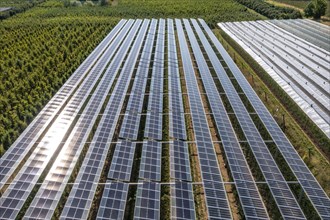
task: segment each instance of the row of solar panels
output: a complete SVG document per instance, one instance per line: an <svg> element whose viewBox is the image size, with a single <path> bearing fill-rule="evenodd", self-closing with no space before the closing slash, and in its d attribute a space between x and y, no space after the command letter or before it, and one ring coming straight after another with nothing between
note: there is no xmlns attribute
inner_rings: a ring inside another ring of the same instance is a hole
<svg viewBox="0 0 330 220"><path fill-rule="evenodd" d="M244 36L243 40L249 43L250 48L255 48L259 50L261 54L267 57L279 66L277 70L280 72L280 67L285 67L283 79L285 76L288 81L301 86L303 91L308 97L308 93L317 100L314 100L315 104L321 107L320 113L322 116L322 109L330 109L329 80L329 59L327 59L327 53L323 54L323 60L318 58L314 62L314 56L305 55L309 51L305 49L301 50L297 46L297 41L289 46L286 39L283 43L278 41L279 36L275 37L270 32L268 35L262 26L258 26L258 22L241 22L239 23L227 23L226 25L230 26L233 32L240 30L240 34ZM330 119L323 117L329 124ZM328 115L326 113L330 113L326 111L323 115ZM273 67L274 69L278 67Z"/></svg>
<svg viewBox="0 0 330 220"><path fill-rule="evenodd" d="M316 45L321 48L330 52L330 38L329 40L330 31L329 26L307 19L290 19L288 20L276 20L270 21L274 24L295 35L296 36L301 38Z"/></svg>
<svg viewBox="0 0 330 220"><path fill-rule="evenodd" d="M87 219L91 211L99 182L104 183L104 188L98 209L97 219L123 219L130 190L133 166L139 166L137 189L135 197L134 219L160 219L162 158L163 134L163 96L168 95L169 115L169 126L170 172L171 218L176 219L195 219L195 209L191 168L187 138L182 89L183 81L187 90L187 96L200 169L208 218L213 219L231 219L232 215L205 111L198 80L202 82L210 107L226 156L244 214L247 219L269 219L268 214L223 103L215 82L216 77L223 88L283 218L288 219L304 219L305 216L262 138L220 61L220 56L224 60L263 123L308 197L321 217L325 219L330 216L329 199L237 67L209 28L203 20L170 20L136 20L122 20L77 70L63 88L58 93L1 159L0 166L2 175L1 184L0 215L1 219L11 219L23 214L25 219L50 219L61 202L64 206L62 212L58 214L61 219ZM33 189L36 193L25 213L20 213ZM56 111L48 111L49 106L55 106L52 102L57 96L62 98ZM146 98L147 113L144 125L141 120ZM137 147L141 147L141 157L138 164L135 160ZM165 93L164 82L167 77L169 93ZM73 173L77 173L75 180L69 183L70 177ZM179 71L179 54L182 62L183 70ZM126 104L126 95L130 89L132 83L131 92ZM57 150L59 155L51 162L52 157ZM96 128L97 116L103 112ZM123 110L125 113L121 123L120 115ZM90 142L89 136L94 129L94 134ZM13 171L22 164L17 174ZM110 151L114 153L112 157L107 157ZM44 173L48 165L50 167L48 173ZM146 83L151 76L149 88ZM163 70L167 62L167 73ZM27 162L21 160L28 155ZM149 95L142 95L149 89ZM66 190L71 192L63 197ZM77 168L78 160L82 161Z"/></svg>
<svg viewBox="0 0 330 220"><path fill-rule="evenodd" d="M219 24L222 28L235 38L240 45L256 59L279 84L296 102L325 133L330 138L330 80L329 76L330 68L330 53L310 44L299 38L288 33L282 29L268 21L258 21L256 22L241 22L225 23ZM292 25L297 25L292 20ZM291 20L284 22L289 24ZM276 24L282 21L274 21Z"/></svg>
<svg viewBox="0 0 330 220"><path fill-rule="evenodd" d="M323 219L327 219L329 215L330 208L327 208L330 206L330 202L328 197L319 185L313 176L292 146L266 108L246 80L237 67L233 62L228 60L231 64L227 64L232 68L232 72L238 81L243 91L247 96L252 105L258 114L261 120L265 126L282 155L286 161L307 195L310 199L320 215ZM221 54L226 54L224 49L218 42L218 47L224 52ZM316 186L319 189L311 189Z"/></svg>

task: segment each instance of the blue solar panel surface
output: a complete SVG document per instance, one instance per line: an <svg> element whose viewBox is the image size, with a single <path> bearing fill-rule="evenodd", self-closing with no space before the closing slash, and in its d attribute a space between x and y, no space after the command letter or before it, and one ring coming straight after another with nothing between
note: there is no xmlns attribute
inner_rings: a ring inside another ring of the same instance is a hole
<svg viewBox="0 0 330 220"><path fill-rule="evenodd" d="M186 19L184 24L187 24L190 38L201 76L213 114L214 119L216 123L228 161L232 175L236 183L235 185L237 189L241 203L242 203L244 214L247 219L269 219L265 206L259 193L253 177L237 138L219 94L217 90L216 85L208 68L207 64L199 47L197 40L192 33L192 29ZM207 52L208 56L213 58L218 61L216 56L198 24L196 20L192 20L193 25L203 45ZM216 65L222 65L219 61Z"/></svg>
<svg viewBox="0 0 330 220"><path fill-rule="evenodd" d="M203 27L215 45L218 51L225 60L231 71L258 115L271 136L274 142L299 182L302 188L312 203L321 218L326 219L330 218L330 200L329 198L308 168L276 122L247 81L244 76L236 65L232 60L223 47L217 40L216 38L204 21L201 21Z"/></svg>
<svg viewBox="0 0 330 220"><path fill-rule="evenodd" d="M224 219L231 219L232 217L227 198L223 182L215 152L203 105L198 86L196 77L194 73L193 64L190 55L182 24L180 20L176 19L176 27L177 29L180 47L180 51L182 55L183 69L187 86L187 88L191 114L195 137L196 138L198 155L199 156L200 168L202 177L205 196L207 209L208 209L208 218L213 219L221 218Z"/></svg>
<svg viewBox="0 0 330 220"><path fill-rule="evenodd" d="M174 219L196 219L201 216L207 219L231 219L237 216L246 219L268 219L273 216L273 208L279 209L276 218L287 219L305 219L306 210L282 174L281 170L270 151L241 98L243 92L270 135L273 143L279 150L291 170L309 201L322 219L330 219L330 205L329 198L247 81L211 30L202 19L135 19L120 21L87 58L23 133L0 159L0 219L22 219L159 219L163 217ZM244 22L235 24L228 24L228 28L240 27L247 36L244 41L254 47L260 46L267 36L275 35L283 45L278 45L274 42L264 42L265 52L278 55L301 56L308 70L302 77L320 91L326 90L326 84L317 86L325 77L328 68L321 53L313 47L309 50L304 44L297 50L294 38L288 34L288 40L282 39L277 30L261 22ZM317 38L323 38L322 29L316 30L310 21L299 20L292 23L301 24L321 35ZM246 143L260 169L255 171L246 157ZM269 189L274 202L268 204L269 197L260 188L261 184ZM239 127L247 141L241 141L234 126ZM262 175L265 182L256 181L255 172ZM317 65L321 72L314 74L310 70ZM229 114L235 114L238 123L234 124ZM312 54L313 58L309 59L302 51ZM292 65L299 65L301 61L293 60ZM227 104L234 113L226 112ZM234 79L242 91L235 88ZM285 22L286 26L292 26L291 22ZM30 150L32 155L26 156Z"/></svg>

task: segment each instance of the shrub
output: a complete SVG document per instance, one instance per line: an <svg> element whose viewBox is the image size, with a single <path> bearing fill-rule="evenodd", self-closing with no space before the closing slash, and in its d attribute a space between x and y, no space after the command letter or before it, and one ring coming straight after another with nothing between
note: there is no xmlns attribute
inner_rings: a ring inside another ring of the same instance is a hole
<svg viewBox="0 0 330 220"><path fill-rule="evenodd" d="M236 0L236 1L253 10L269 18L274 19L289 19L302 18L301 13L297 10L290 8L275 6L262 0Z"/></svg>
<svg viewBox="0 0 330 220"><path fill-rule="evenodd" d="M315 19L320 19L322 15L323 16L325 15L327 7L327 3L326 0L314 0L310 2L304 10L305 16L309 17L313 17Z"/></svg>

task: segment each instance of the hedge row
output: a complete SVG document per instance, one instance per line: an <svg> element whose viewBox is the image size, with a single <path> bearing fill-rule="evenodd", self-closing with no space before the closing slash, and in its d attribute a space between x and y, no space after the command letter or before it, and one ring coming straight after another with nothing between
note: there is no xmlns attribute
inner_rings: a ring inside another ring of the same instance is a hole
<svg viewBox="0 0 330 220"><path fill-rule="evenodd" d="M271 19L291 19L302 18L301 14L298 10L291 8L275 6L275 5L268 3L262 0L236 0L236 1L257 12Z"/></svg>
<svg viewBox="0 0 330 220"><path fill-rule="evenodd" d="M10 7L11 9L6 11L0 12L0 21L10 17L18 13L24 12L25 11L43 2L45 2L45 0L37 0L21 1L15 0L17 1L9 1L11 2L7 4L4 2L0 3L0 7Z"/></svg>

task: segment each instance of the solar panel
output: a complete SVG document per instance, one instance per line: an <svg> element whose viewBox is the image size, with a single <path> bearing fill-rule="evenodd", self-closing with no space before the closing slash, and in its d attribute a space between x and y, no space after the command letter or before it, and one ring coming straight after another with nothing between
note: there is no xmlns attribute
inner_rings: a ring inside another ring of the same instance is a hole
<svg viewBox="0 0 330 220"><path fill-rule="evenodd" d="M97 186L110 144L109 142L112 140L122 106L124 102L125 96L121 95L127 92L131 76L132 76L134 68L134 64L136 61L150 20L145 20L137 35L127 59L122 69L117 83L110 98L102 118L93 138L79 172L74 185L71 191L60 218L81 218L86 219L90 210L93 196L94 197ZM114 63L119 63L125 56L130 44L131 44L142 22L141 20L136 20L131 32L128 35L121 50L118 53L118 60ZM89 168L96 168L96 172L88 172ZM104 132L103 129L106 129L110 127L110 132ZM83 196L81 196L81 192L83 192Z"/></svg>
<svg viewBox="0 0 330 220"><path fill-rule="evenodd" d="M326 43L328 44L330 43L329 36L330 28L329 28L325 31L319 29L319 27L318 22L316 22L312 25L308 25L307 23L301 22L304 20L300 19L291 19L286 22L283 23L286 23L292 27L301 31L307 33L312 36L315 36L316 39L321 40Z"/></svg>
<svg viewBox="0 0 330 220"><path fill-rule="evenodd" d="M134 219L159 219L160 215L160 184L153 182L149 182L149 181L161 181L161 155L162 145L160 142L150 141L145 141L142 146L142 150L139 175L140 182L137 189L136 199L135 206L134 215ZM143 181L148 181L148 182L142 182Z"/></svg>
<svg viewBox="0 0 330 220"><path fill-rule="evenodd" d="M321 30L325 32L329 32L330 30L329 31L329 26L316 21L315 21L308 19L302 19L298 20L300 21L304 24L311 28L317 29L317 30L321 31Z"/></svg>
<svg viewBox="0 0 330 220"><path fill-rule="evenodd" d="M146 119L146 124L145 129L144 136L152 139L161 140L162 138L162 121L163 101L163 89L164 81L163 83L164 77L164 58L165 36L165 19L160 19L158 28L156 45L154 58L153 63L152 75L148 103L148 113Z"/></svg>
<svg viewBox="0 0 330 220"><path fill-rule="evenodd" d="M253 28L246 28L243 24L237 22L235 23L229 23L228 26L232 32L236 33L244 43L248 45L266 62L283 78L289 83L294 85L300 89L296 91L300 93L302 97L309 96L310 104L318 105L320 110L320 116L324 115L324 120L330 122L329 114L330 104L329 83L325 80L321 78L315 73L318 69L312 69L308 65L311 60L304 58L298 53L296 53L288 47L284 46L280 48L281 43L268 43L269 38L265 39L253 30ZM237 31L238 28L241 31Z"/></svg>
<svg viewBox="0 0 330 220"><path fill-rule="evenodd" d="M217 218L230 219L232 218L227 198L214 149L203 105L199 91L198 86L191 59L181 22L179 19L175 19L178 36L186 83L189 102L195 137L197 144L197 148L203 184L205 195L208 214L208 218Z"/></svg>
<svg viewBox="0 0 330 220"><path fill-rule="evenodd" d="M233 128L215 83L213 73L217 75L264 176L284 219L301 219L305 218L287 182L282 175L225 71L212 46L220 53L268 130L305 192L322 218L329 219L329 199L251 88L216 38L203 20L183 20L184 27L180 20L165 19L138 20L122 20L74 74L67 85L58 93L41 113L37 122L26 130L15 143L22 143L20 147L13 145L5 159L1 158L0 165L1 172L0 177L1 184L5 184L11 175L11 169L20 164L15 162L25 156L30 143L36 144L33 135L39 135L47 124L51 128L20 169L0 199L0 219L20 218L18 214L27 219L52 219L56 210L62 219L84 219L91 218L90 210L96 205L98 209L92 212L99 219L123 219L128 216L137 219L161 219L161 184L168 185L169 206L165 206L170 212L171 219L196 219L195 204L204 203L206 210L202 210L208 219L233 219L231 211L215 148L205 107L209 108L221 141L238 196L245 219L269 219L268 215ZM285 32L289 36L287 41L283 39L274 24L246 22L238 25L249 38L254 37L252 46L261 45L265 37L257 31L263 30L264 34L281 43L265 42L267 52L302 57L301 61L296 57L291 65L305 62L305 67L309 69L318 65L321 71L317 73L306 71L304 78L311 83L318 84L327 75L327 61L322 50L318 51L309 44L294 46L304 42ZM190 156L196 156L199 166L197 175L203 186L202 201L194 200L193 187L197 180L191 176ZM165 143L169 146L169 181L162 184L162 148ZM142 153L136 159L139 166L138 183L130 183L137 143ZM188 125L195 137L187 139L184 103L186 96L192 125ZM134 213L125 213L128 199L133 195L135 204ZM138 139L140 123L142 117L146 121L143 140ZM169 139L163 141L163 123L168 123ZM195 143L198 155L190 155L188 143ZM168 101L169 113L163 114L163 99ZM183 68L180 73L178 56L180 56ZM103 191L97 192L99 184L104 184ZM308 22L298 21L313 30ZM180 82L188 92L183 94ZM65 189L71 190L69 195L63 193ZM82 160L79 169L77 164L78 158ZM105 184L98 182L107 177ZM41 177L47 167L48 174ZM206 91L201 95L200 86ZM314 55L309 60L307 53ZM326 88L326 83L318 88ZM69 183L69 178L74 178L73 182ZM130 189L130 184L138 185ZM147 107L142 105L148 100ZM181 49L178 55L177 46ZM248 26L251 30L245 31ZM109 169L108 174L103 173Z"/></svg>
<svg viewBox="0 0 330 220"><path fill-rule="evenodd" d="M253 122L253 121L229 78L225 73L225 71L220 62L217 58L215 53L212 54L214 55L209 57L220 82L227 95L229 101L233 109L252 151L272 194L281 213L284 218L289 218L304 219L305 217L287 183L276 163ZM292 212L287 212L289 206L291 210L295 210ZM269 167L272 170L269 172Z"/></svg>
<svg viewBox="0 0 330 220"><path fill-rule="evenodd" d="M90 130L92 129L93 122L89 123L92 120L96 120L97 115L94 115L93 119L87 120L83 123L81 123L75 127L73 132L71 134L69 140L60 153L54 165L49 172L41 186L41 189L37 193L30 206L26 213L26 217L33 218L43 218L50 219L59 201L65 187L65 185L68 181L75 164L87 138ZM80 132L78 131L80 128L88 132ZM45 198L47 198L47 202L44 202ZM98 108L102 108L99 105ZM103 97L104 99L107 97ZM47 196L51 195L51 197Z"/></svg>
<svg viewBox="0 0 330 220"><path fill-rule="evenodd" d="M249 25L259 32L262 31L264 34L264 36L269 36L269 41L276 42L283 48L283 46L289 48L297 53L298 53L297 58L301 57L303 59L308 61L308 65L313 68L318 70L314 72L316 76L320 77L324 80L327 80L327 73L329 70L328 63L329 63L323 53L315 48L311 48L309 44L308 46L305 41L300 38L294 37L290 35L286 34L286 32L277 30L273 28L273 26L265 22L248 22Z"/></svg>
<svg viewBox="0 0 330 220"><path fill-rule="evenodd" d="M320 49L321 48L307 41L302 38L298 37L298 36L291 33L268 21L263 22L257 21L262 25L266 25L267 29L271 29L274 32L282 34L282 36L286 38L286 39L290 39L294 41L300 42L299 45L299 46L307 49L317 55L324 58L326 57L328 52L324 50Z"/></svg>
<svg viewBox="0 0 330 220"><path fill-rule="evenodd" d="M138 136L140 119L141 119L141 114L137 113L134 113L126 112L123 122L120 132L120 137L126 139L132 140L136 140ZM141 97L143 97L142 95Z"/></svg>
<svg viewBox="0 0 330 220"><path fill-rule="evenodd" d="M159 183L151 182L143 182L138 185L136 196L136 200L134 214L134 219L159 219L160 217L160 185Z"/></svg>
<svg viewBox="0 0 330 220"><path fill-rule="evenodd" d="M322 35L322 37L327 38L330 31L330 30L329 26L325 25L320 22L314 21L315 20L305 19L292 19L292 22L296 24L296 25L300 25L311 31L313 31L318 34Z"/></svg>
<svg viewBox="0 0 330 220"><path fill-rule="evenodd" d="M104 54L109 55L100 66L96 65L95 67L100 73L92 71L93 77L83 82L82 86L75 93L72 98L48 131L28 160L17 176L14 181L17 184L11 184L1 199L0 204L6 204L6 199L12 199L11 192L12 191L22 192L17 200L8 206L1 206L0 210L6 215L6 212L11 213L11 217L15 217L18 213L23 204L21 201L26 199L35 184L55 151L60 144L79 110L83 105L88 96L86 94L90 93L97 81L106 64L112 56L114 52L108 52L112 50L111 45L108 51ZM85 110L89 112L96 110L99 103L103 96L94 96L93 99L98 99L98 101L91 101L90 109ZM86 128L92 125L87 123L92 121L93 116L86 115L87 118L81 120L80 123ZM29 186L26 188L22 188L20 182L25 182L27 172L30 176ZM75 157L70 152L74 154L73 146L67 145L69 154L64 156ZM78 140L78 145L80 144L77 136L71 136L74 144ZM67 111L68 108L74 108L76 112L72 113ZM49 185L53 186L55 184L51 181ZM83 138L84 134L81 134L80 138ZM36 212L40 213L39 207ZM61 194L61 189L57 193ZM50 180L55 179L51 176ZM103 85L106 87L109 85L105 84ZM101 94L105 91L100 91ZM97 118L94 115L94 120ZM104 95L102 99L105 99ZM109 82L111 81L111 76Z"/></svg>
<svg viewBox="0 0 330 220"><path fill-rule="evenodd" d="M168 19L168 29L167 27L168 33L168 63L168 80L169 102L169 107L170 115L169 126L170 134L169 132L170 137L177 139L181 139L182 140L187 139L186 132L183 104L181 87L179 71L176 47L174 29L173 24L173 20Z"/></svg>
<svg viewBox="0 0 330 220"><path fill-rule="evenodd" d="M310 97L306 96L302 90L294 84L290 82L290 80L284 75L278 75L278 73L282 71L287 71L278 66L270 66L265 62L257 55L247 46L241 41L229 32L228 33L234 38L236 38L236 40L250 55L256 59L256 60L268 73L282 88L301 108L329 137L330 135L330 131L329 124L323 119L327 117L325 113L320 109L318 105L312 105L309 103L315 103ZM292 41L295 41L296 38L291 36ZM228 31L226 27L222 26L223 29ZM286 37L290 37L290 35L286 35ZM312 52L315 54L315 51ZM309 50L312 51L312 49Z"/></svg>
<svg viewBox="0 0 330 220"><path fill-rule="evenodd" d="M99 112L100 112L103 102L104 102L114 80L116 75L115 71L108 71L116 65L118 69L121 63L114 63L112 62L101 80L99 85L94 92L85 109L75 126L53 166L46 177L44 182L30 206L26 214L26 216L33 218L51 218L52 214L56 207L62 193L78 158L86 141ZM124 37L134 21L130 20L119 35L117 40L115 40L116 46L111 48L113 52L120 44L120 42ZM48 198L47 203L43 203L44 198L47 198L48 191L52 191L52 198ZM46 216L40 216L43 212ZM58 187L53 187L55 185Z"/></svg>
<svg viewBox="0 0 330 220"><path fill-rule="evenodd" d="M181 181L192 181L189 158L188 144L182 141L173 141L170 145L170 162L171 170L170 168L171 175L171 179Z"/></svg>
<svg viewBox="0 0 330 220"><path fill-rule="evenodd" d="M148 75L151 55L156 30L157 20L153 19L151 23L144 47L141 57L139 61L139 66L136 75L132 90L132 96L130 97L120 134L120 137L124 138L133 139L137 139L139 123L140 123L140 115L133 113L137 112L141 112L142 108L143 100L143 96L141 96L145 89ZM130 177L130 173L132 166L132 162L134 155L134 151L132 147L134 144L134 149L136 144L129 143L129 147L125 146L123 149L122 145L116 147L112 163L110 169L109 173L108 178L120 179L124 180L129 181ZM108 198L109 193L105 192L102 196L101 204L106 202L111 204L115 202L115 199L111 197ZM106 209L110 216L110 212L114 212L113 208ZM105 212L101 206L99 210L98 218L101 212ZM125 170L125 177L119 177L124 175L122 171L123 167ZM125 201L127 196L121 200L121 204ZM124 218L122 214L120 218ZM123 150L127 150L124 153ZM126 165L128 162L128 166Z"/></svg>
<svg viewBox="0 0 330 220"><path fill-rule="evenodd" d="M240 29L248 29L253 31L247 33L254 33L254 40L259 43L262 44L263 48L267 48L268 50L273 52L274 56L276 54L278 58L285 62L299 73L301 74L295 77L299 78L307 83L307 85L311 84L315 86L319 90L323 93L330 93L326 91L329 86L328 80L325 76L328 72L329 68L319 62L323 60L325 64L327 63L325 59L316 61L314 60L313 56L305 55L305 50L297 49L297 44L288 44L285 40L283 43L269 35L265 35L264 31L257 28L251 24L255 24L255 22L251 23L243 22L241 23L237 23L240 27ZM281 58L286 56L286 59Z"/></svg>
<svg viewBox="0 0 330 220"><path fill-rule="evenodd" d="M105 186L100 204L97 216L97 220L104 220L109 219L116 220L120 220L124 219L124 214L125 208L128 192L129 184L120 182L117 182L107 181Z"/></svg>
<svg viewBox="0 0 330 220"><path fill-rule="evenodd" d="M170 123L169 121L170 127L170 137L177 139L183 140L187 139L186 132L184 124L185 119L184 117L184 113L179 113L171 112L172 117L170 119Z"/></svg>
<svg viewBox="0 0 330 220"><path fill-rule="evenodd" d="M133 113L142 111L143 97L140 95L144 92L146 85L151 55L156 28L157 20L153 19L151 23L139 63L138 69L131 93L133 93L129 100L123 124L121 128L120 137L131 139L137 139L140 120L140 115ZM109 173L108 178L119 179L129 181L134 155L135 144L129 142L125 142L116 147ZM125 210L123 205L119 212L111 205L118 202L112 195L116 192L112 191L104 191L102 196L101 205L99 209L98 218L102 216L106 218L113 215L113 219L121 219L125 216L120 212ZM120 192L121 197L120 204L126 204L128 185L124 196L124 194ZM110 207L103 208L102 204L107 204L110 203ZM120 216L117 215L120 213Z"/></svg>
<svg viewBox="0 0 330 220"><path fill-rule="evenodd" d="M310 42L329 52L330 52L330 41L328 36L329 32L328 28L328 33L324 31L316 31L315 28L311 28L308 26L301 24L301 22L290 19L291 20L279 20L281 21L274 20L270 21L274 24L284 29L289 32ZM320 26L316 23L312 26L315 27Z"/></svg>
<svg viewBox="0 0 330 220"><path fill-rule="evenodd" d="M175 184L171 185L171 219L180 220L184 220L189 219L191 220L196 219L195 212L194 202L193 197L193 192L192 185L191 183L181 182L176 182Z"/></svg>
<svg viewBox="0 0 330 220"><path fill-rule="evenodd" d="M190 167L188 146L185 142L179 141L173 141L170 145L170 175L172 183L170 185L171 195L171 219L195 219L195 211L192 188L191 184L185 183L181 183L181 181L191 181ZM167 52L168 74L169 108L170 113L169 116L169 123L170 137L177 139L186 139L186 132L183 106L179 72L175 39L173 23L173 19L167 19Z"/></svg>
<svg viewBox="0 0 330 220"><path fill-rule="evenodd" d="M327 219L330 215L330 201L326 194L301 158L279 127L265 106L258 97L236 65L222 46L217 40L213 33L207 26L204 21L201 21L202 26L208 34L218 51L224 59L231 70L231 71L244 92L266 128L273 139L279 150L300 183L307 196L308 196L321 218Z"/></svg>
<svg viewBox="0 0 330 220"><path fill-rule="evenodd" d="M142 148L142 152L140 166L139 178L141 179L153 181L160 181L161 179L161 145L163 145L159 142L151 141L146 141L145 143L144 141Z"/></svg>
<svg viewBox="0 0 330 220"><path fill-rule="evenodd" d="M119 144L117 144L115 150L113 158L111 164L108 176L108 178L117 180L126 181L130 181L131 172L132 168L135 149L136 144L128 141L124 141Z"/></svg>
<svg viewBox="0 0 330 220"><path fill-rule="evenodd" d="M253 177L238 141L231 123L221 99L208 66L198 45L197 39L194 37L193 32L187 20L185 20L185 24L192 47L204 86L210 105L217 128L221 138L228 162L242 206L245 218L269 219L265 206L259 193ZM221 64L212 48L195 19L191 19L195 30L197 33L207 54L211 61L217 60L219 65Z"/></svg>
<svg viewBox="0 0 330 220"><path fill-rule="evenodd" d="M170 145L170 171L171 183L170 188L171 192L171 219L195 219L195 210L193 194L192 185L191 183L183 182L184 181L193 181L190 172L190 164L189 160L188 147L187 143L180 141L174 141Z"/></svg>
<svg viewBox="0 0 330 220"><path fill-rule="evenodd" d="M155 36L156 28L157 24L157 20L153 19L150 26L149 31L146 38L145 45L140 58L136 75L134 83L132 88L131 93L126 110L126 114L124 118L119 137L132 140L136 140L138 136L138 132L141 116L142 115L138 114L142 112L144 97L142 94L145 92L147 81L148 74L151 61L151 54L153 47L153 43Z"/></svg>
<svg viewBox="0 0 330 220"><path fill-rule="evenodd" d="M66 102L72 94L74 90L96 62L124 25L127 20L121 20L107 36L94 50L78 68L71 76L61 88L47 104L25 130L0 159L0 190L8 180L10 176L12 176L15 170L32 147L56 115L59 113L60 109ZM86 77L89 78L90 74Z"/></svg>
<svg viewBox="0 0 330 220"><path fill-rule="evenodd" d="M148 115L147 116L145 130L145 137L147 137L156 140L161 140L162 138L162 121L163 115L160 113L150 112L146 114Z"/></svg>
<svg viewBox="0 0 330 220"><path fill-rule="evenodd" d="M315 60L314 52L310 55L305 55L306 48L302 51L298 48L297 50L297 37L292 44L296 46L287 45L288 40L284 39L285 46L284 44L279 42L277 37L272 39L271 35L266 41L260 35L257 31L251 31L257 35L258 33L258 37L248 35L253 28L249 28L249 31L242 31L238 32L234 29L238 28L245 29L246 27L237 23L238 27L235 26L231 31L235 31L235 34L242 39L243 46L251 48L254 54L258 54L257 58L259 62L279 84L324 132L330 137L330 130L329 125L330 121L329 114L330 102L329 83L327 77L329 71L328 67L330 64L326 57L322 58L317 58L317 62L313 61ZM245 37L240 36L240 34L244 34L253 40L256 43L251 44ZM276 41L270 49L268 41ZM273 53L273 56L267 54L267 50ZM320 65L319 61L323 61L324 65ZM294 50L296 50L300 53L295 54ZM285 60L281 58L285 56ZM287 66L287 68L282 67Z"/></svg>
<svg viewBox="0 0 330 220"><path fill-rule="evenodd" d="M305 101L310 105L314 106L313 108L323 119L320 120L328 120L327 114L328 110L326 106L328 105L327 98L324 94L311 83L303 79L299 74L300 73L292 69L290 65L282 62L278 64L279 60L275 57L274 59L274 54L272 55L262 50L258 49L261 45L256 45L258 46L253 46L253 49L257 49L259 51L256 51L259 57L263 58L258 62L263 62L263 66L267 65L267 72L271 71L275 73L271 76L276 79L282 87L290 87L294 92L293 94L297 93ZM288 92L288 93L292 98L292 93ZM282 79L285 83L281 83ZM318 85L317 85L317 87L323 87ZM275 54L276 56L279 54ZM288 91L288 89L285 90Z"/></svg>

